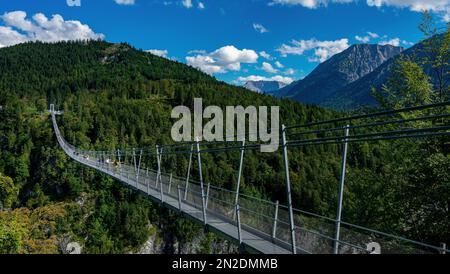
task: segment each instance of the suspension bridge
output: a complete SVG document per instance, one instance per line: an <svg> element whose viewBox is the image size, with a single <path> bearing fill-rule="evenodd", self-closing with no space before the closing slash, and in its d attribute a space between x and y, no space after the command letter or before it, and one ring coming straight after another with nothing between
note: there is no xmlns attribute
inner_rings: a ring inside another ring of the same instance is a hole
<svg viewBox="0 0 450 274"><path fill-rule="evenodd" d="M56 116L64 113L55 110L55 106L50 104L50 115L57 140L60 146L69 157L78 162L110 176L166 207L205 226L208 230L217 233L239 245L240 249L252 253L279 254L309 254L313 253L338 254L419 253L445 253L449 252L445 243L437 246L386 233L346 222L342 218L342 213L348 145L354 142L368 142L408 138L431 138L450 135L449 116L450 102L336 119L299 125L282 126L281 145L283 155L286 189L286 206L279 203L248 196L240 192L240 187L245 151L259 149L260 144L246 144L244 139L238 146L218 142L219 146L212 147L200 142L196 142L174 145L157 146L153 149L134 149L107 151L82 150L68 143L63 137L58 126ZM342 145L341 173L339 183L338 203L336 217L330 218L292 207L292 201L288 150L311 145L333 145ZM202 154L222 151L240 151L240 160L236 188L228 190L203 181ZM163 172L162 155L180 154L190 156L186 176L180 177ZM142 162L145 155L156 156L157 169L153 170ZM198 165L198 180L192 180L191 171L195 157ZM413 123L418 123L422 126L409 126ZM392 126L403 125L400 129ZM407 116L413 112L414 116Z"/></svg>

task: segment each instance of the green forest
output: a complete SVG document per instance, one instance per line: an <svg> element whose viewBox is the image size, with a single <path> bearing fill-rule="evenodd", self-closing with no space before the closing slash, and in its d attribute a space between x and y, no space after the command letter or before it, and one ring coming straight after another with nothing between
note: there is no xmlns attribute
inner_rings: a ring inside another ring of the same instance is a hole
<svg viewBox="0 0 450 274"><path fill-rule="evenodd" d="M55 137L47 109L51 102L64 112L58 122L65 139L73 145L84 149L111 150L120 148L147 147L172 143L170 132L173 122L170 116L172 108L179 105L192 106L194 97L203 98L204 105L280 106L281 122L285 124L299 124L349 115L252 92L220 81L189 66L141 51L125 43L115 44L102 41L76 41L52 43L33 42L0 49L0 209L0 253L61 253L60 242L75 241L83 244L83 253L134 253L151 236L156 234L165 245L163 253L177 253L175 243L188 244L203 228L152 202L143 195L125 187L121 183L73 161L60 149ZM448 137L422 141L414 140L354 144L350 145L343 215L345 221L438 245L442 242L450 243L450 159ZM333 218L336 211L341 155L341 147L337 145L302 147L289 152L294 207ZM400 60L391 80L379 93L382 108L391 108L446 101L450 90L436 88L422 69L422 65L414 60ZM245 155L242 190L245 194L286 203L282 153L249 152ZM235 187L239 152L229 152L203 155L204 180L229 189ZM172 158L164 158L168 171L183 176L187 168L188 157L180 157L174 166ZM195 252L211 254L214 243L225 241L208 233ZM448 44L448 29L443 43Z"/></svg>

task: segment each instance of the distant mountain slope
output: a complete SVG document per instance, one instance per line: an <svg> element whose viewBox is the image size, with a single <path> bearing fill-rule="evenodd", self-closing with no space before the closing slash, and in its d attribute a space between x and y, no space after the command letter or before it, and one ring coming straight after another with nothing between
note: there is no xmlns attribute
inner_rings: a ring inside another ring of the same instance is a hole
<svg viewBox="0 0 450 274"><path fill-rule="evenodd" d="M372 89L375 88L379 89L387 81L393 66L400 55L386 61L372 72L342 88L337 90L326 99L319 104L322 106L338 110L343 110L354 109L366 105L375 105L376 103L375 99L372 95ZM422 43L418 43L412 47L402 52L402 55L414 59L421 59L423 56ZM437 82L430 67L424 67L424 71L431 76L432 84Z"/></svg>
<svg viewBox="0 0 450 274"><path fill-rule="evenodd" d="M284 83L276 81L247 81L243 86L248 89L259 93L269 93L275 92L282 88L286 86Z"/></svg>
<svg viewBox="0 0 450 274"><path fill-rule="evenodd" d="M280 90L275 96L288 97L304 103L321 105L325 101L333 94L340 89L372 72L386 61L402 52L404 48L387 45L380 45L358 44L350 47L341 53L337 54L328 60L321 64L305 78L294 83Z"/></svg>

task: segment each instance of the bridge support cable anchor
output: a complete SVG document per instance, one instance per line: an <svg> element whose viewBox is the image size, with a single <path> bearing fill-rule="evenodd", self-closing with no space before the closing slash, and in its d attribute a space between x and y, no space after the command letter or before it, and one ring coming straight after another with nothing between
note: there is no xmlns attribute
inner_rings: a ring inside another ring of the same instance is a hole
<svg viewBox="0 0 450 274"><path fill-rule="evenodd" d="M158 179L159 181L160 189L160 193L161 203L164 203L164 199L163 186L161 178L161 161L162 147L161 149L159 145L156 145L157 157L157 163L158 167L157 172L157 178L156 182L158 186Z"/></svg>
<svg viewBox="0 0 450 274"><path fill-rule="evenodd" d="M237 230L238 234L239 245L241 248L242 243L242 239L241 226L240 209L240 207L238 203L235 207L236 207L235 211L236 211Z"/></svg>
<svg viewBox="0 0 450 274"><path fill-rule="evenodd" d="M137 169L136 154L134 147L132 150L133 165L134 167L134 175L135 179L138 179L137 178ZM136 188L138 188L138 184L137 180L136 180L135 185Z"/></svg>
<svg viewBox="0 0 450 274"><path fill-rule="evenodd" d="M288 205L289 215L289 219L291 236L292 254L296 254L297 250L296 249L296 242L295 227L293 215L292 200L291 189L289 167L288 154L286 136L286 126L282 124L282 138L283 156L285 168L286 189L287 195Z"/></svg>
<svg viewBox="0 0 450 274"><path fill-rule="evenodd" d="M102 169L106 169L105 160L106 156L105 158L104 151L99 151L98 154L99 159L101 159L101 164L100 164ZM85 158L87 154L85 153L87 152L83 151L82 154L84 158Z"/></svg>
<svg viewBox="0 0 450 274"><path fill-rule="evenodd" d="M347 153L348 147L348 141L349 131L350 125L346 125L344 128L344 132L345 136L344 142L342 150L341 171L338 199L338 201L336 219L335 235L334 250L334 254L338 254L339 252L339 247L340 233L341 223L342 211L343 199L344 189L346 170Z"/></svg>
<svg viewBox="0 0 450 274"><path fill-rule="evenodd" d="M160 166L160 172L159 179L160 189L162 197L162 202L164 198L164 186L162 178L162 160L163 146L160 146L159 158Z"/></svg>
<svg viewBox="0 0 450 274"><path fill-rule="evenodd" d="M126 169L127 183L129 183L129 175L130 173L128 168ZM125 150L125 156L124 163L126 163L128 152L129 151Z"/></svg>
<svg viewBox="0 0 450 274"><path fill-rule="evenodd" d="M208 206L209 199L210 193L210 183L208 183L207 186L206 194L205 203L205 207L207 210Z"/></svg>
<svg viewBox="0 0 450 274"><path fill-rule="evenodd" d="M172 173L170 173L169 179L168 192L169 196L171 193L172 179L173 174L172 176Z"/></svg>
<svg viewBox="0 0 450 274"><path fill-rule="evenodd" d="M180 212L182 212L182 208L181 195L181 190L179 185L177 185L177 194L179 209Z"/></svg>
<svg viewBox="0 0 450 274"><path fill-rule="evenodd" d="M117 155L119 168L119 177L121 178L123 177L122 172L122 166L120 154L119 148L117 151Z"/></svg>
<svg viewBox="0 0 450 274"><path fill-rule="evenodd" d="M137 171L136 178L137 184L136 182L136 187L138 187L139 183L140 176L141 164L142 156L143 152L141 148L138 160Z"/></svg>
<svg viewBox="0 0 450 274"><path fill-rule="evenodd" d="M110 160L110 156L109 151L105 150L107 151L104 151L106 162L105 160L105 165L106 165L108 172L110 169L110 165L109 167ZM88 152L89 157L89 161L92 157L92 156L90 152Z"/></svg>
<svg viewBox="0 0 450 274"><path fill-rule="evenodd" d="M162 155L158 152L161 151L162 153L162 147L161 150L157 144L156 147L157 152L156 150L157 163L159 167L157 169L155 183L155 189L158 189L158 184L161 177L160 171L161 171L160 167L162 158Z"/></svg>
<svg viewBox="0 0 450 274"><path fill-rule="evenodd" d="M112 172L111 161L111 156L109 152L110 151L105 151L106 158L106 162L105 163L107 167L107 170L110 172Z"/></svg>
<svg viewBox="0 0 450 274"><path fill-rule="evenodd" d="M102 158L103 158L102 162L103 168L107 170L108 171L109 171L108 167L106 163L106 153L104 150L102 153Z"/></svg>
<svg viewBox="0 0 450 274"><path fill-rule="evenodd" d="M201 188L202 203L203 219L204 224L206 227L207 222L206 215L206 211L205 196L204 187L202 170L201 155L200 150L200 146L198 138L197 137L196 144L196 149L198 161L199 169L199 177Z"/></svg>
<svg viewBox="0 0 450 274"><path fill-rule="evenodd" d="M279 205L279 201L277 200L275 204L275 208L274 219L272 233L272 238L274 239L276 238L277 228L278 213Z"/></svg>
<svg viewBox="0 0 450 274"><path fill-rule="evenodd" d="M147 190L147 194L150 194L150 179L148 173L149 175L149 169L147 166L146 171L146 180L145 178L146 182Z"/></svg>
<svg viewBox="0 0 450 274"><path fill-rule="evenodd" d="M239 204L240 187L242 175L243 168L243 164L245 149L245 136L243 142L242 140L242 145L241 149L239 166L237 179L235 201L235 206ZM233 219L235 218L236 212L236 210L233 215ZM238 207L235 207L235 211L236 209Z"/></svg>
<svg viewBox="0 0 450 274"><path fill-rule="evenodd" d="M193 144L192 144L190 149L189 160L187 173L185 185L184 192L184 200L186 200L187 199L188 189L190 177L190 172L192 163L193 151Z"/></svg>

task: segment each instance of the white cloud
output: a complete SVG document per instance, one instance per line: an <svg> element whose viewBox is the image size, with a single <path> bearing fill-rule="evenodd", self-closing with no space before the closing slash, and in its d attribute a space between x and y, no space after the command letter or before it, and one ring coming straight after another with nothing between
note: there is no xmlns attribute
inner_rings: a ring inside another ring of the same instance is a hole
<svg viewBox="0 0 450 274"><path fill-rule="evenodd" d="M53 15L51 19L47 18L44 14L40 13L35 14L32 18L33 20L26 19L27 15L25 11L14 11L3 14L0 18L5 24L5 26L0 26L0 45L9 46L29 41L35 41L52 42L72 40L80 40L103 39L105 35L96 33L87 25L83 24L79 21L68 20L66 21L61 15L57 14Z"/></svg>
<svg viewBox="0 0 450 274"><path fill-rule="evenodd" d="M315 39L305 40L293 40L290 45L284 44L276 50L284 57L288 55L303 55L307 51L314 50L314 57L310 57L308 60L311 62L322 62L326 60L332 56L343 51L349 47L348 39L342 39L331 41L320 41Z"/></svg>
<svg viewBox="0 0 450 274"><path fill-rule="evenodd" d="M334 3L350 3L354 1L355 0L274 0L268 4L271 5L279 4L284 5L300 5L307 8L313 9L317 8L321 6L327 6L329 2Z"/></svg>
<svg viewBox="0 0 450 274"><path fill-rule="evenodd" d="M379 38L379 35L376 33L374 33L369 31L368 30L367 35L363 36L356 35L355 38L358 41L362 43L367 43L373 39Z"/></svg>
<svg viewBox="0 0 450 274"><path fill-rule="evenodd" d="M188 52L189 55L194 54L198 54L205 55L207 52L204 50L192 50Z"/></svg>
<svg viewBox="0 0 450 274"><path fill-rule="evenodd" d="M282 64L278 61L275 62L276 67L280 68L284 68L284 65Z"/></svg>
<svg viewBox="0 0 450 274"><path fill-rule="evenodd" d="M382 45L389 45L396 46L396 47L400 46L400 42L401 42L400 38L392 38L394 39L380 41L379 44Z"/></svg>
<svg viewBox="0 0 450 274"><path fill-rule="evenodd" d="M368 31L367 33L370 37L376 39L374 38L379 38L379 35L376 33L375 33Z"/></svg>
<svg viewBox="0 0 450 274"><path fill-rule="evenodd" d="M417 12L421 12L424 10L428 10L436 13L441 15L444 21L450 21L450 0L366 0L366 5L376 7L388 6L398 8L407 8L412 11ZM306 8L314 9L327 6L330 3L334 3L338 4L347 3L358 2L358 0L271 0L268 5L298 5L302 6Z"/></svg>
<svg viewBox="0 0 450 274"><path fill-rule="evenodd" d="M450 13L448 10L443 16L443 21L448 22L450 22Z"/></svg>
<svg viewBox="0 0 450 274"><path fill-rule="evenodd" d="M360 36L356 35L355 38L356 40L362 43L368 43L370 41L370 37L368 36Z"/></svg>
<svg viewBox="0 0 450 274"><path fill-rule="evenodd" d="M268 60L273 60L273 57L272 59L271 55L264 51L260 51L262 52L259 52L260 56Z"/></svg>
<svg viewBox="0 0 450 274"><path fill-rule="evenodd" d="M450 0L366 0L367 5L377 7L388 6L400 8L407 8L412 11L417 12L421 12L425 10L431 11L440 15L444 21L449 22L450 20Z"/></svg>
<svg viewBox="0 0 450 274"><path fill-rule="evenodd" d="M194 4L192 0L182 0L181 3L182 6L188 9L190 9L194 7ZM198 1L196 7L199 9L205 9L206 7L204 3L205 2ZM170 1L166 1L162 3L167 6L172 4L174 3ZM179 1L178 3L180 3Z"/></svg>
<svg viewBox="0 0 450 274"><path fill-rule="evenodd" d="M296 71L294 69L290 68L289 68L285 70L284 73L286 75L292 75L296 73Z"/></svg>
<svg viewBox="0 0 450 274"><path fill-rule="evenodd" d="M9 46L24 42L29 41L29 38L24 35L23 35L9 27L0 26L0 48L2 47Z"/></svg>
<svg viewBox="0 0 450 274"><path fill-rule="evenodd" d="M278 75L268 78L268 77L252 75L250 76L244 77L240 77L234 82L243 83L250 81L277 81L283 83L287 85L292 83L294 81L293 79L289 77L285 77Z"/></svg>
<svg viewBox="0 0 450 274"><path fill-rule="evenodd" d="M150 50L146 50L146 52L148 52L154 55L162 57L167 58L168 52L168 50L151 49Z"/></svg>
<svg viewBox="0 0 450 274"><path fill-rule="evenodd" d="M406 46L411 46L415 44L413 42L405 41L407 40L402 40L402 44Z"/></svg>
<svg viewBox="0 0 450 274"><path fill-rule="evenodd" d="M266 33L270 31L261 24L254 23L253 26L253 27L257 32L262 33Z"/></svg>
<svg viewBox="0 0 450 274"><path fill-rule="evenodd" d="M367 0L367 5L372 6L380 7L385 5L386 6L390 6L404 8L408 8L413 11L420 12L424 10L428 10L437 12L448 11L450 4L450 0Z"/></svg>
<svg viewBox="0 0 450 274"><path fill-rule="evenodd" d="M187 8L188 8L188 9L193 7L192 0L183 0L182 3L183 6Z"/></svg>
<svg viewBox="0 0 450 274"><path fill-rule="evenodd" d="M228 71L239 71L241 67L241 63L256 63L258 58L258 54L253 50L244 49L240 50L233 46L229 45L220 48L210 53L206 54L199 54L195 56L190 56L186 57L187 63L192 66L198 68L203 71L210 74L220 73L224 73Z"/></svg>
<svg viewBox="0 0 450 274"><path fill-rule="evenodd" d="M5 13L2 17L2 18L6 25L16 28L22 31L31 31L35 28L34 24L30 21L26 19L27 14L23 11L12 11L14 12ZM35 17L39 17L40 19L40 14L36 14Z"/></svg>
<svg viewBox="0 0 450 274"><path fill-rule="evenodd" d="M117 4L122 5L133 5L135 4L135 0L114 0Z"/></svg>
<svg viewBox="0 0 450 274"><path fill-rule="evenodd" d="M404 40L399 39L401 38L395 38L389 39L387 35L385 35L381 36L376 33L371 32L367 32L367 35L363 36L360 36L356 35L355 38L358 41L362 43L367 43L373 40L377 40L376 44L377 43L380 45L389 45L398 46L403 45L408 46L412 46L414 43Z"/></svg>
<svg viewBox="0 0 450 274"><path fill-rule="evenodd" d="M264 62L263 63L261 69L268 73L277 73L278 71L277 69L273 68L273 67L270 63Z"/></svg>

